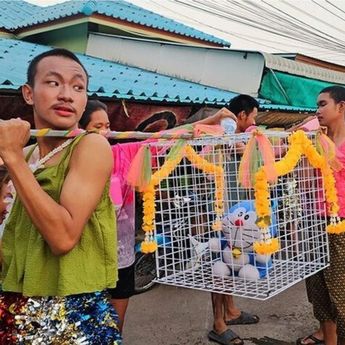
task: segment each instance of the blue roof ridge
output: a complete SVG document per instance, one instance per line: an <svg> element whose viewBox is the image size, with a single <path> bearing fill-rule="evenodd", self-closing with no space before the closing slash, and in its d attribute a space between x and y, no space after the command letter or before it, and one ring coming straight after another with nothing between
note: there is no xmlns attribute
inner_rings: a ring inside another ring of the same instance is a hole
<svg viewBox="0 0 345 345"><path fill-rule="evenodd" d="M118 19L163 31L177 34L181 36L193 38L202 41L209 42L226 46L230 46L229 42L169 18L124 0L103 0L105 1L85 0L81 1L71 0L45 7L38 6L30 4L22 0L9 3L20 5L15 12L17 16L17 21L13 20L8 20L9 15L6 13L7 17L2 19L7 23L7 27L4 26L5 29L13 31L35 25L46 23L53 20L60 19L80 14L81 15L90 16L95 13L111 18ZM27 10L29 15L22 18L20 16L20 11ZM10 9L4 8L5 12ZM0 4L5 1L0 1ZM35 13L32 13L33 9Z"/></svg>
<svg viewBox="0 0 345 345"><path fill-rule="evenodd" d="M149 13L153 14L162 18L166 20L168 20L177 24L177 25L181 25L188 28L194 30L192 31L198 32L213 38L214 40L218 41L220 40L224 42L226 46L227 45L231 45L227 42L211 34L206 33L202 31L189 26L170 18L159 14L152 11L136 5L137 4L130 3L130 2L125 0L121 0L122 2L131 4L132 7L135 7L139 9L139 10L143 10ZM170 30L165 30L164 27L162 28L164 31L168 31Z"/></svg>

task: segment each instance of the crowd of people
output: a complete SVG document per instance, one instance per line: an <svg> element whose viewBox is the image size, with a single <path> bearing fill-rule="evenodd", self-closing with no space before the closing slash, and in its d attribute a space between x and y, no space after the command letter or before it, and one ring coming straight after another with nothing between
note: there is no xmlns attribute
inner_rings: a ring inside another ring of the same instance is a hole
<svg viewBox="0 0 345 345"><path fill-rule="evenodd" d="M109 130L110 126L106 105L96 100L87 100L88 75L86 69L74 54L64 49L53 49L35 57L28 67L27 82L22 89L23 99L33 110L35 127L61 130L86 129L85 133L74 138L54 137L38 137L35 145L26 146L30 136L30 124L18 118L0 122L0 224L2 273L0 299L0 344L32 344L38 341L42 344L77 344L84 340L91 344L122 344L122 331L129 299L134 293L134 213L133 190L129 187L125 190L120 188L114 193L120 193L122 198L110 197L110 179L118 169L123 173L116 159L121 151L118 147L112 149L107 139L92 130ZM313 333L297 340L298 345L314 344L345 345L345 272L342 265L345 258L345 235L330 235L330 266L306 281L308 297L313 306L315 318L320 322L320 328ZM320 125L327 127L327 133L336 145L338 159L344 164L344 168L334 173L340 208L339 216L345 218L345 87L332 86L321 90L317 100L317 114ZM244 344L243 340L231 329L232 325L259 323L259 317L240 310L235 306L232 296L212 292L213 327L208 334L209 339L219 344L236 345ZM239 94L213 116L200 120L200 124L220 124L224 118L232 118L237 124L236 133L242 133L254 125L259 105L253 97ZM9 190L9 180L14 190Z"/></svg>

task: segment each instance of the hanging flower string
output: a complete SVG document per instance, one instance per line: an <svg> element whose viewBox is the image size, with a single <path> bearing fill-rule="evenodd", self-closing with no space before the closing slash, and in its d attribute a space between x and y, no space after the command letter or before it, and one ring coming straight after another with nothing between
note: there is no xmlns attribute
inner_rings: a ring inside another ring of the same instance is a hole
<svg viewBox="0 0 345 345"><path fill-rule="evenodd" d="M298 131L289 136L289 147L285 156L279 161L274 163L275 170L278 176L286 175L294 169L303 154L306 156L310 164L315 168L320 169L324 180L324 185L328 211L330 218L330 223L327 227L327 232L337 234L345 232L345 221L341 221L338 215L339 208L337 195L335 185L335 180L327 158L323 155L318 153L310 140L303 131ZM278 239L270 238L269 231L271 220L269 185L266 172L264 166L259 169L255 175L255 183L254 187L256 212L258 217L257 224L260 228L262 232L261 237L261 241L254 244L254 250L260 254L271 254L279 250L279 244Z"/></svg>
<svg viewBox="0 0 345 345"><path fill-rule="evenodd" d="M156 210L155 203L155 186L159 184L163 180L167 178L183 158L182 151L182 146L179 152L175 152L173 158L167 159L160 169L155 172L152 176L150 183L144 188L143 197L143 223L142 228L145 233L145 238L141 245L141 251L144 253L152 253L156 251L157 247L157 243L154 238L154 222Z"/></svg>
<svg viewBox="0 0 345 345"><path fill-rule="evenodd" d="M265 255L274 253L279 250L280 246L279 242L277 238L272 238L270 234L269 227L271 224L271 213L270 202L269 185L265 171L264 167L261 167L255 175L254 195L255 197L255 205L257 216L257 221L256 223L261 230L260 241L253 244L253 250L259 254Z"/></svg>
<svg viewBox="0 0 345 345"><path fill-rule="evenodd" d="M190 145L183 145L179 144L174 149L173 154L168 157L160 169L153 174L149 185L145 187L143 194L143 224L142 228L145 233L145 238L141 245L141 251L144 253L151 253L157 250L157 244L154 238L154 223L156 210L155 205L155 186L168 177L180 162L184 156L197 168L208 174L214 175L216 189L215 204L216 220L213 226L214 229L221 230L221 219L224 209L223 203L224 183L224 172L222 167L211 163L199 156Z"/></svg>
<svg viewBox="0 0 345 345"><path fill-rule="evenodd" d="M245 188L251 188L254 184L256 187L255 194L256 206L258 217L257 224L261 230L260 242L254 242L254 250L260 254L273 253L280 249L278 239L272 238L269 230L271 210L269 200L269 186L268 181L272 183L276 183L278 175L274 165L275 163L274 151L271 143L267 137L259 130L254 130L247 144L240 163L239 170L239 175L238 179L240 184Z"/></svg>
<svg viewBox="0 0 345 345"><path fill-rule="evenodd" d="M223 204L224 196L224 171L222 165L216 165L207 161L207 160L201 157L196 153L192 147L188 145L185 150L186 156L191 163L199 169L208 174L214 175L216 192L215 193L215 207L214 205L216 215L216 219L211 229L218 231L222 230L222 216L224 212L224 202Z"/></svg>

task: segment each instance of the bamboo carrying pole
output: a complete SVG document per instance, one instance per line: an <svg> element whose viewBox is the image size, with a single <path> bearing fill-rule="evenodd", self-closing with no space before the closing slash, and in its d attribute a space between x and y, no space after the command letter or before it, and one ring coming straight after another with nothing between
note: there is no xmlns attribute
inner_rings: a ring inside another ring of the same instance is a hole
<svg viewBox="0 0 345 345"><path fill-rule="evenodd" d="M114 131L88 131L93 132L103 135L107 138L114 139L136 139L140 140L149 139L191 139L194 137L193 133L169 132L165 131L152 133L141 132L131 131L122 132ZM75 137L87 131L81 129L67 130L38 129L31 129L30 132L31 137L66 137L68 138Z"/></svg>

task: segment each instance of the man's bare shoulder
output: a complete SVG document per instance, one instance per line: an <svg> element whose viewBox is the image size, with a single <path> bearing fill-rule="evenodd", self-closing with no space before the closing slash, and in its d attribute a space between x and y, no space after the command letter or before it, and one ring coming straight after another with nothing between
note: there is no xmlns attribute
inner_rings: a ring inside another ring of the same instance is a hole
<svg viewBox="0 0 345 345"><path fill-rule="evenodd" d="M91 133L89 134L84 136L80 141L80 142L77 147L78 150L85 150L93 152L97 152L100 150L111 151L111 147L107 139L103 136L99 134L95 133Z"/></svg>
<svg viewBox="0 0 345 345"><path fill-rule="evenodd" d="M86 162L88 164L99 164L112 167L113 161L113 157L111 147L107 139L101 135L94 133L86 135L81 139L72 155L72 163L83 164Z"/></svg>

